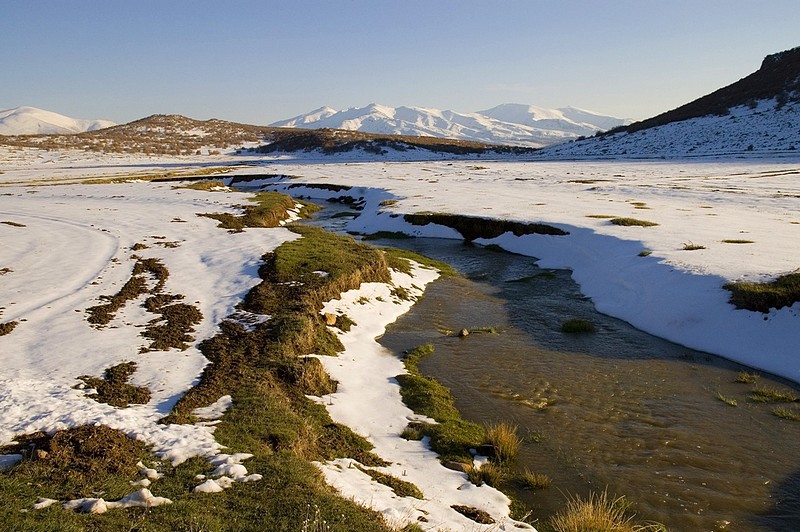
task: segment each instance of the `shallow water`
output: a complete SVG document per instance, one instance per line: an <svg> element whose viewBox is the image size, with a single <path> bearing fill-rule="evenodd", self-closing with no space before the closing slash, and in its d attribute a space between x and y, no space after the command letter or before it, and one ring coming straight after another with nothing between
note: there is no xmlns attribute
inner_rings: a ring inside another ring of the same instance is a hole
<svg viewBox="0 0 800 532"><path fill-rule="evenodd" d="M543 519L561 509L568 494L585 496L591 491L608 489L609 494L625 495L641 519L663 522L672 530L800 531L800 423L781 419L771 414L774 405L754 403L746 398L753 385L735 382L738 374L748 368L650 336L621 321L596 312L566 271L542 271L532 259L435 238L377 242L414 250L454 265L465 277L441 279L430 285L423 299L387 330L380 343L398 353L428 343L435 345L435 354L422 361L420 368L450 388L464 417L477 422L512 421L526 438L516 466L549 475L554 480L551 488L535 492L520 491L516 494L533 509L533 517ZM598 328L593 334L563 334L559 328L569 318L587 319ZM499 333L476 333L460 339L452 332L477 327L497 327ZM759 384L783 388L791 385L763 375ZM718 393L737 402L735 408L718 399Z"/></svg>

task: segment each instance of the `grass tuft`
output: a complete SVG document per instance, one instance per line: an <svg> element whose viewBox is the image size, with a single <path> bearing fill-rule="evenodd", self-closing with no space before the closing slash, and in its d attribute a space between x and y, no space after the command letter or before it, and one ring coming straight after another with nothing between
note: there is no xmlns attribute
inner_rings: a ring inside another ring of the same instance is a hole
<svg viewBox="0 0 800 532"><path fill-rule="evenodd" d="M736 382L741 383L746 383L751 384L756 382L760 377L760 375L756 373L751 373L743 371L738 373L736 380Z"/></svg>
<svg viewBox="0 0 800 532"><path fill-rule="evenodd" d="M468 480L477 486L481 486L485 483L493 487L499 487L507 479L507 471L502 467L492 463L487 463L479 467L468 465L466 471Z"/></svg>
<svg viewBox="0 0 800 532"><path fill-rule="evenodd" d="M800 421L800 413L797 409L793 409L785 407L777 407L771 412L775 415L784 419L795 421Z"/></svg>
<svg viewBox="0 0 800 532"><path fill-rule="evenodd" d="M534 472L527 468L519 475L517 480L524 490L540 490L549 488L552 484L552 480L548 475Z"/></svg>
<svg viewBox="0 0 800 532"><path fill-rule="evenodd" d="M683 243L682 250L689 251L699 250L706 249L704 245L694 244L694 243L690 241L690 242Z"/></svg>
<svg viewBox="0 0 800 532"><path fill-rule="evenodd" d="M656 523L645 525L638 525L633 523L633 516L627 514L629 504L624 497L609 498L606 490L601 493L593 493L585 500L578 497L572 497L568 500L566 508L551 518L549 524L555 532L627 532L662 531L667 529L662 525Z"/></svg>
<svg viewBox="0 0 800 532"><path fill-rule="evenodd" d="M737 403L736 399L730 398L725 396L720 392L718 392L716 396L717 399L729 405L730 406L736 407Z"/></svg>
<svg viewBox="0 0 800 532"><path fill-rule="evenodd" d="M755 242L751 240L741 239L725 239L721 241L722 243L737 244L751 244Z"/></svg>
<svg viewBox="0 0 800 532"><path fill-rule="evenodd" d="M798 401L798 396L794 391L785 389L783 390L766 386L756 386L750 392L749 397L752 401L757 402L766 403L787 402L789 403Z"/></svg>
<svg viewBox="0 0 800 532"><path fill-rule="evenodd" d="M722 287L731 292L730 303L739 309L751 310L757 312L768 313L771 308L779 309L791 306L800 300L800 272L795 272L778 277L772 281L763 283L743 282L732 282L726 284Z"/></svg>
<svg viewBox="0 0 800 532"><path fill-rule="evenodd" d="M494 450L494 457L498 462L503 463L513 460L518 454L521 443L521 439L517 434L517 427L505 422L499 422L499 423L488 426L486 430L486 438L489 444L491 444Z"/></svg>
<svg viewBox="0 0 800 532"><path fill-rule="evenodd" d="M608 221L612 224L620 226L635 226L646 227L657 226L658 224L654 222L632 218L624 217L615 217L617 218L612 218Z"/></svg>

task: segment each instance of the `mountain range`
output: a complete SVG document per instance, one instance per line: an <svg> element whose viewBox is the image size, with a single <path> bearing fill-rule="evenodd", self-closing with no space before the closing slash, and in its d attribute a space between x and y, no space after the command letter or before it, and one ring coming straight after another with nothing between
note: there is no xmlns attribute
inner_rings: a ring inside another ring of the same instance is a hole
<svg viewBox="0 0 800 532"><path fill-rule="evenodd" d="M350 130L379 134L438 137L495 144L531 147L540 147L558 143L628 124L630 121L571 107L551 109L521 104L502 104L487 110L470 113L462 113L422 107L391 107L374 103L364 107L356 107L340 111L327 107L322 107L305 114L269 124L273 127L316 129L324 128Z"/></svg>
<svg viewBox="0 0 800 532"><path fill-rule="evenodd" d="M0 135L25 135L48 134L70 134L96 130L116 125L115 123L107 120L91 119L76 119L53 112L27 106L23 106L0 111Z"/></svg>

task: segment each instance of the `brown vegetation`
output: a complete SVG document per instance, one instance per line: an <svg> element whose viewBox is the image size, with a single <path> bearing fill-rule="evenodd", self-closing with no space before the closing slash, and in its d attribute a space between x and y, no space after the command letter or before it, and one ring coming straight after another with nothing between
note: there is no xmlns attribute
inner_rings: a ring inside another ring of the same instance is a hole
<svg viewBox="0 0 800 532"><path fill-rule="evenodd" d="M146 404L150 399L150 391L145 387L135 386L128 383L129 378L135 371L137 365L133 362L124 362L106 369L103 378L86 375L79 377L88 387L95 389L96 393L87 396L99 402L106 403L119 408L123 408L133 404Z"/></svg>

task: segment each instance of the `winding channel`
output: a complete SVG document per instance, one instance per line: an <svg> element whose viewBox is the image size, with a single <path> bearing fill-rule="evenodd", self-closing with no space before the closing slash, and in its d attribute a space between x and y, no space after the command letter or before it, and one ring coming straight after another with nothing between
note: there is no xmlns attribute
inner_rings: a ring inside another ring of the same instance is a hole
<svg viewBox="0 0 800 532"><path fill-rule="evenodd" d="M625 322L597 313L565 271L540 270L531 258L488 250L448 239L420 239L377 241L377 245L403 247L453 265L464 277L441 279L433 283L413 309L388 328L380 343L398 354L425 343L435 345L435 354L422 361L420 369L450 388L465 419L489 424L503 419L517 425L525 440L516 467L550 475L553 481L549 489L516 493L533 511L533 517L544 519L563 508L567 496L607 490L609 494L625 495L640 519L661 522L674 531L800 531L800 423L772 415L773 404L757 403L748 398L753 385L737 382L738 374L752 370L712 355L688 349L638 331ZM593 334L564 334L560 325L570 317L591 321L598 328ZM757 382L762 386L797 390L796 385L762 374ZM343 229L330 208L315 223L334 231ZM454 330L495 327L498 332L456 337ZM735 400L735 407L719 399Z"/></svg>

